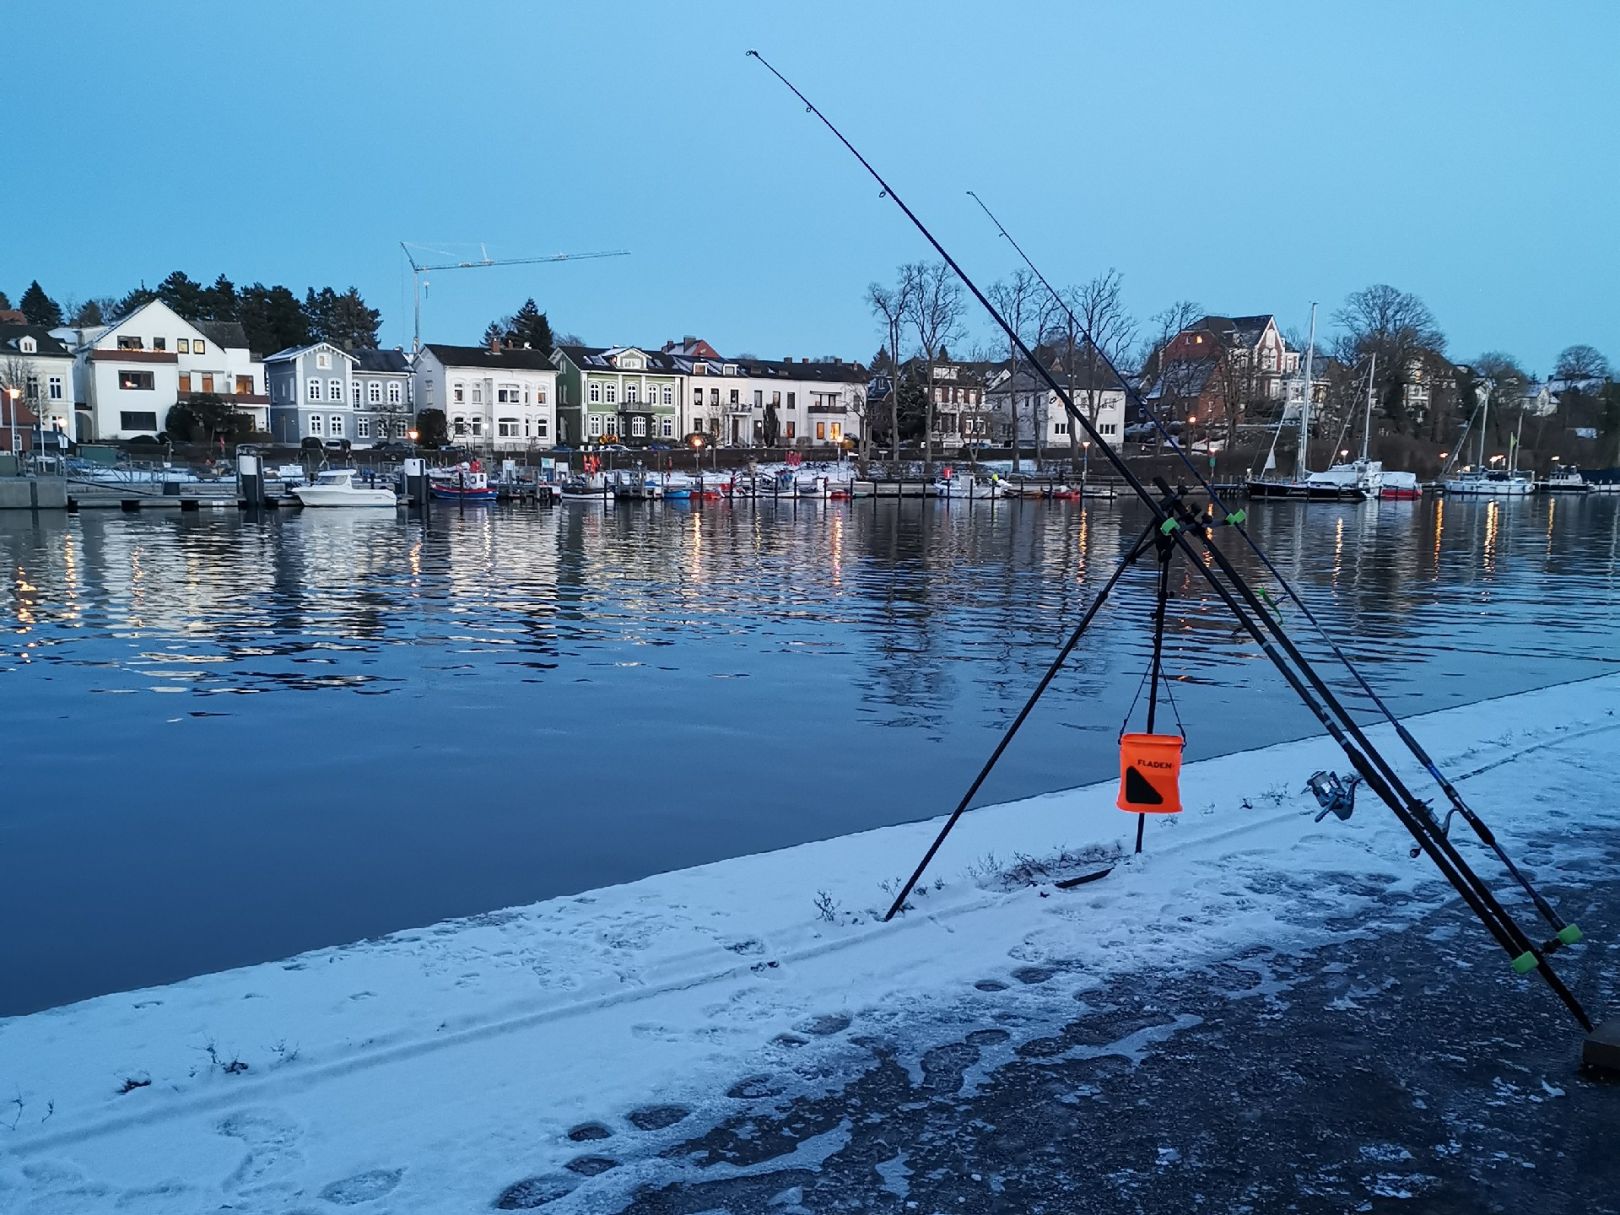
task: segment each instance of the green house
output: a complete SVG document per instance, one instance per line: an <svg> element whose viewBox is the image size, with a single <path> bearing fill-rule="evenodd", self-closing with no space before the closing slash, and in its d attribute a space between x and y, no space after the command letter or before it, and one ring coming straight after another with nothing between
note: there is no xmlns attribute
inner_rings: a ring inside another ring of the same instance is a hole
<svg viewBox="0 0 1620 1215"><path fill-rule="evenodd" d="M621 443L631 447L645 447L658 442L676 443L681 437L678 416L682 387L682 373L670 355L629 347L603 348L561 345L551 356L559 372L558 429L562 442L575 446Z"/></svg>

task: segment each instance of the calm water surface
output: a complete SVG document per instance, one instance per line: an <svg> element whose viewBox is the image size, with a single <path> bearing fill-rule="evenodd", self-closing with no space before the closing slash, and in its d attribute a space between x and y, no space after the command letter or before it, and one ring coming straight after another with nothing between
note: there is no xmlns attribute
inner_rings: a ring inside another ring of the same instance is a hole
<svg viewBox="0 0 1620 1215"><path fill-rule="evenodd" d="M312 512L252 523L233 514L0 518L0 732L5 754L0 850L0 1016L708 861L942 812L951 806L1096 588L1146 521L1135 505L864 503L702 508L570 505L551 511L441 511L428 528L387 515ZM1365 505L1256 504L1251 527L1400 712L1430 709L1615 669L1620 498L1591 499ZM1115 763L1115 738L1148 660L1151 569L1132 575L983 791L987 803L1107 777ZM1180 570L1167 654L1193 758L1299 736L1315 726L1193 575Z"/></svg>

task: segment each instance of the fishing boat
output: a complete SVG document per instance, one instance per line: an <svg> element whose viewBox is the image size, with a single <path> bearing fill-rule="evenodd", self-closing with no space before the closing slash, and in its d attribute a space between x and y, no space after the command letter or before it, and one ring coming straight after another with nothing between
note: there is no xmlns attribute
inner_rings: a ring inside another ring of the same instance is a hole
<svg viewBox="0 0 1620 1215"><path fill-rule="evenodd" d="M1593 487L1586 479L1578 468L1572 466L1553 470L1538 487L1543 493L1589 493Z"/></svg>
<svg viewBox="0 0 1620 1215"><path fill-rule="evenodd" d="M1308 467L1313 375L1314 340L1316 307L1313 303L1305 359L1302 396L1298 424L1300 438L1295 474L1291 479L1267 476L1276 469L1275 445L1287 418L1280 420L1261 475L1246 481L1248 497L1258 499L1360 501L1377 492L1382 470L1380 465L1365 458L1365 440L1363 458L1355 463L1335 465L1323 472L1313 472ZM1371 386L1369 382L1369 412Z"/></svg>
<svg viewBox="0 0 1620 1215"><path fill-rule="evenodd" d="M613 486L613 496L619 501L655 501L662 500L664 496L664 488L661 482L644 474L621 474Z"/></svg>
<svg viewBox="0 0 1620 1215"><path fill-rule="evenodd" d="M1444 491L1447 496L1503 498L1528 497L1536 491L1532 477L1518 472L1516 466L1519 435L1515 435L1509 444L1512 455L1506 470L1490 468L1491 461L1503 459L1500 455L1486 459L1486 441L1490 388L1486 387L1481 394L1478 409L1480 419L1477 468L1463 471L1444 480ZM1518 431L1522 433L1523 416L1521 412Z"/></svg>
<svg viewBox="0 0 1620 1215"><path fill-rule="evenodd" d="M1389 470L1384 470L1377 495L1382 500L1416 500L1421 498L1421 486L1415 473Z"/></svg>
<svg viewBox="0 0 1620 1215"><path fill-rule="evenodd" d="M567 477L559 484L560 496L563 501L589 501L600 502L608 500L610 496L601 477L587 474Z"/></svg>
<svg viewBox="0 0 1620 1215"><path fill-rule="evenodd" d="M304 507L382 507L393 508L398 504L394 491L386 488L358 486L354 484L355 469L335 469L320 472L313 484L294 487L291 492Z"/></svg>
<svg viewBox="0 0 1620 1215"><path fill-rule="evenodd" d="M497 500L497 489L490 484L480 462L475 460L446 468L429 470L428 476L430 495L436 499L469 502L493 502Z"/></svg>

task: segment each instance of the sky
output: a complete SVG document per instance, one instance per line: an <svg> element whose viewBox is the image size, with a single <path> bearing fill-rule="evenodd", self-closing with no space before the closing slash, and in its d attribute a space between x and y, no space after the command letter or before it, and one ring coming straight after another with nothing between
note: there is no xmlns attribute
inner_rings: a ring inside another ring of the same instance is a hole
<svg viewBox="0 0 1620 1215"><path fill-rule="evenodd" d="M626 249L629 257L433 273L424 303L423 340L476 343L487 323L533 295L559 329L598 344L654 345L692 333L733 355L869 358L883 337L864 301L866 285L932 252L844 149L745 50L756 47L828 113L981 284L1011 272L1015 259L965 192L976 189L1054 283L1072 283L1116 267L1140 321L1181 298L1226 315L1271 312L1302 333L1314 299L1325 328L1348 292L1383 281L1419 295L1437 316L1455 359L1503 349L1544 375L1564 345L1589 342L1620 363L1620 248L1611 225L1620 179L1611 63L1620 44L1620 5L1598 0L1539 6L1484 0L1176 3L1162 2L598 4L159 0L74 6L3 0L9 118L0 137L0 287L15 300L34 277L57 299L117 294L181 268L196 278L358 288L383 314L383 344L410 345L411 283L400 241L461 260ZM990 322L973 314L967 346L990 339Z"/></svg>

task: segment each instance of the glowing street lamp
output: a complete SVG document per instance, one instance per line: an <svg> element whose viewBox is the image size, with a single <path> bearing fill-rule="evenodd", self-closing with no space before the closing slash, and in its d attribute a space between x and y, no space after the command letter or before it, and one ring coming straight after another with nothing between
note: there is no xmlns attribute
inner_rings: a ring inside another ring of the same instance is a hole
<svg viewBox="0 0 1620 1215"><path fill-rule="evenodd" d="M694 454L694 472L701 474L701 454L705 441L704 436L700 433L695 433L690 437L689 442Z"/></svg>
<svg viewBox="0 0 1620 1215"><path fill-rule="evenodd" d="M22 393L22 388L11 386L5 390L10 399L9 420L10 433L8 449L13 455L17 454L17 402Z"/></svg>
<svg viewBox="0 0 1620 1215"><path fill-rule="evenodd" d="M1081 445L1083 450L1083 469L1082 478L1083 484L1089 475L1089 451L1091 444L1091 440L1084 440Z"/></svg>

